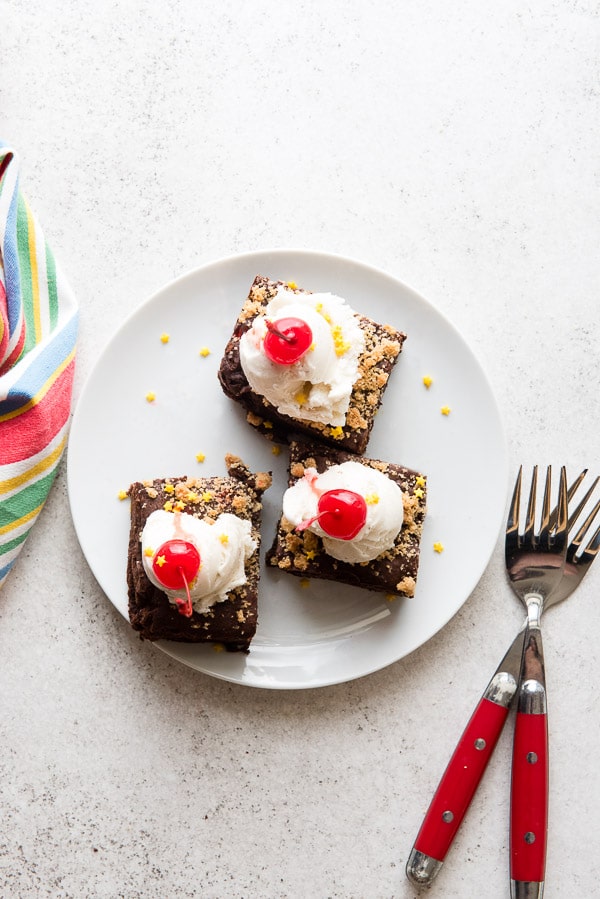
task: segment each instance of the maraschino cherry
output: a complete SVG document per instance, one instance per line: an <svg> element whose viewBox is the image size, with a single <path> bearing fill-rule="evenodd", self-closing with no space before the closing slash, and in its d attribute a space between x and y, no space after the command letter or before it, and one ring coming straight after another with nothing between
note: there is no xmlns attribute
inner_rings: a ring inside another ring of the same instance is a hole
<svg viewBox="0 0 600 899"><path fill-rule="evenodd" d="M197 549L193 544L181 539L171 539L162 544L155 554L152 563L153 571L157 579L165 588L172 590L185 589L186 599L178 598L174 600L180 613L186 617L192 617L193 610L189 587L190 582L196 577L201 566L201 558Z"/></svg>
<svg viewBox="0 0 600 899"><path fill-rule="evenodd" d="M263 345L265 354L271 361L281 365L290 365L298 361L308 350L312 343L312 332L308 324L299 318L287 317L274 321L266 320L267 333L264 338Z"/></svg>
<svg viewBox="0 0 600 899"><path fill-rule="evenodd" d="M359 494L350 490L340 488L327 491L319 498L317 506L318 514L312 518L299 524L296 530L304 530L317 520L321 528L331 537L344 540L352 540L360 531L366 522L367 506L365 499Z"/></svg>

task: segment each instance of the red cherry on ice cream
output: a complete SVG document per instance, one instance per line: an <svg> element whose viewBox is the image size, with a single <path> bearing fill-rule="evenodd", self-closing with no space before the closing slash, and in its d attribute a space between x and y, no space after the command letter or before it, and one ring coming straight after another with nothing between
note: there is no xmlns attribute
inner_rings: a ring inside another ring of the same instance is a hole
<svg viewBox="0 0 600 899"><path fill-rule="evenodd" d="M318 511L317 518L322 529L332 537L345 540L351 540L356 536L365 524L367 512L367 505L365 500L361 495L349 490L340 488L327 491L320 496L317 507Z"/></svg>
<svg viewBox="0 0 600 899"><path fill-rule="evenodd" d="M281 365L290 365L298 361L308 350L312 343L312 332L308 324L299 318L289 317L272 322L266 321L267 331L263 344L265 354L271 361Z"/></svg>
<svg viewBox="0 0 600 899"><path fill-rule="evenodd" d="M188 585L196 576L200 568L201 560L199 552L193 544L181 539L171 539L162 544L155 554L152 563L153 571L158 581L169 590L187 590Z"/></svg>

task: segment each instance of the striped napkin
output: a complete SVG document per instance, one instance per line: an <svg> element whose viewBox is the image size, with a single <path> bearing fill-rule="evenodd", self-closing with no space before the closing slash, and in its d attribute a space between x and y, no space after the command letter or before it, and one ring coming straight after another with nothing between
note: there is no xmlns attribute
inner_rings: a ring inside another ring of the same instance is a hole
<svg viewBox="0 0 600 899"><path fill-rule="evenodd" d="M44 239L41 229L19 188L17 157L11 149L0 143L0 587L4 582L43 506L53 481L66 443L70 412L78 317L76 301Z"/></svg>

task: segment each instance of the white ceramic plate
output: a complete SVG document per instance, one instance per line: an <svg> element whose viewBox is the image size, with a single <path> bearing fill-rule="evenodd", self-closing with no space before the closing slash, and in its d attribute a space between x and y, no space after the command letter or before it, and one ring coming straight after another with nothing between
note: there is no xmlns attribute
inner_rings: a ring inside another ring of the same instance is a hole
<svg viewBox="0 0 600 899"><path fill-rule="evenodd" d="M504 512L507 482L506 446L497 406L483 371L460 334L425 300L394 278L358 262L316 252L275 250L245 254L209 264L174 281L143 304L119 329L101 356L85 386L73 417L68 457L68 486L74 524L85 556L97 580L117 609L127 618L126 562L130 504L117 497L133 481L167 476L225 474L224 453L236 452L255 470L272 469L275 483L265 495L262 552L271 544L286 479L286 452L275 457L269 443L245 423L243 411L223 394L216 378L221 355L252 281L258 273L277 279L291 280L308 289L338 293L358 311L404 330L409 335L388 387L371 436L367 455L418 469L428 475L428 506L415 599L389 602L376 593L314 580L305 588L297 578L262 567L258 629L248 655L216 652L214 647L163 642L156 645L177 660L210 675L250 686L287 689L314 687L347 681L383 668L421 646L447 623L473 591L493 551ZM430 389L423 387L424 374L434 379ZM445 548L439 555L432 547L438 540ZM211 349L208 357L198 354L202 346ZM171 337L165 345L159 339L164 331ZM150 390L157 396L152 404L145 397ZM441 406L450 406L449 416L441 415ZM468 554L462 536L469 533Z"/></svg>

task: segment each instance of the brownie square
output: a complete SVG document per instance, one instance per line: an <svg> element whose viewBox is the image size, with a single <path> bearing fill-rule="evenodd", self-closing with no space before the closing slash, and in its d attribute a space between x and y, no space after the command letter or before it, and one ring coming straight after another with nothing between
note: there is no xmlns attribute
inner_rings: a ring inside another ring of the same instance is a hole
<svg viewBox="0 0 600 899"><path fill-rule="evenodd" d="M131 504L131 522L128 552L127 575L130 623L143 638L154 641L163 639L191 643L215 642L222 643L228 651L247 651L257 627L257 602L259 575L259 551L262 492L271 484L271 475L266 473L252 473L237 456L226 455L227 476L202 478L176 477L133 483L129 489ZM141 534L146 521L153 511L164 509L169 511L174 508L200 519L211 521L226 511L251 522L251 534L258 547L245 563L246 583L230 591L226 600L217 603L201 614L194 610L191 617L184 617L170 601L167 595L151 583L142 567Z"/></svg>
<svg viewBox="0 0 600 899"><path fill-rule="evenodd" d="M299 577L325 579L399 596L413 597L415 590L419 561L420 542L426 510L426 482L423 475L394 463L371 459L299 439L290 441L289 486L293 486L304 474L306 468L315 468L320 475L332 466L348 461L355 461L381 471L401 488L404 513L404 522L392 548L384 552L371 561L356 564L340 561L327 554L320 537L307 529L300 532L282 515L279 521L275 539L267 555L267 564Z"/></svg>
<svg viewBox="0 0 600 899"><path fill-rule="evenodd" d="M362 455L366 449L376 414L381 404L388 379L401 351L406 335L386 324L380 324L361 314L354 313L364 336L364 348L359 358L358 375L351 392L349 409L343 426L335 426L293 418L281 413L264 397L253 391L242 368L239 348L241 336L250 328L255 318L264 313L269 301L275 297L279 288L283 286L299 294L311 293L289 283L277 281L258 275L255 279L237 320L221 361L218 377L225 394L246 408L248 422L270 439L286 443L289 433L303 433L328 445Z"/></svg>

